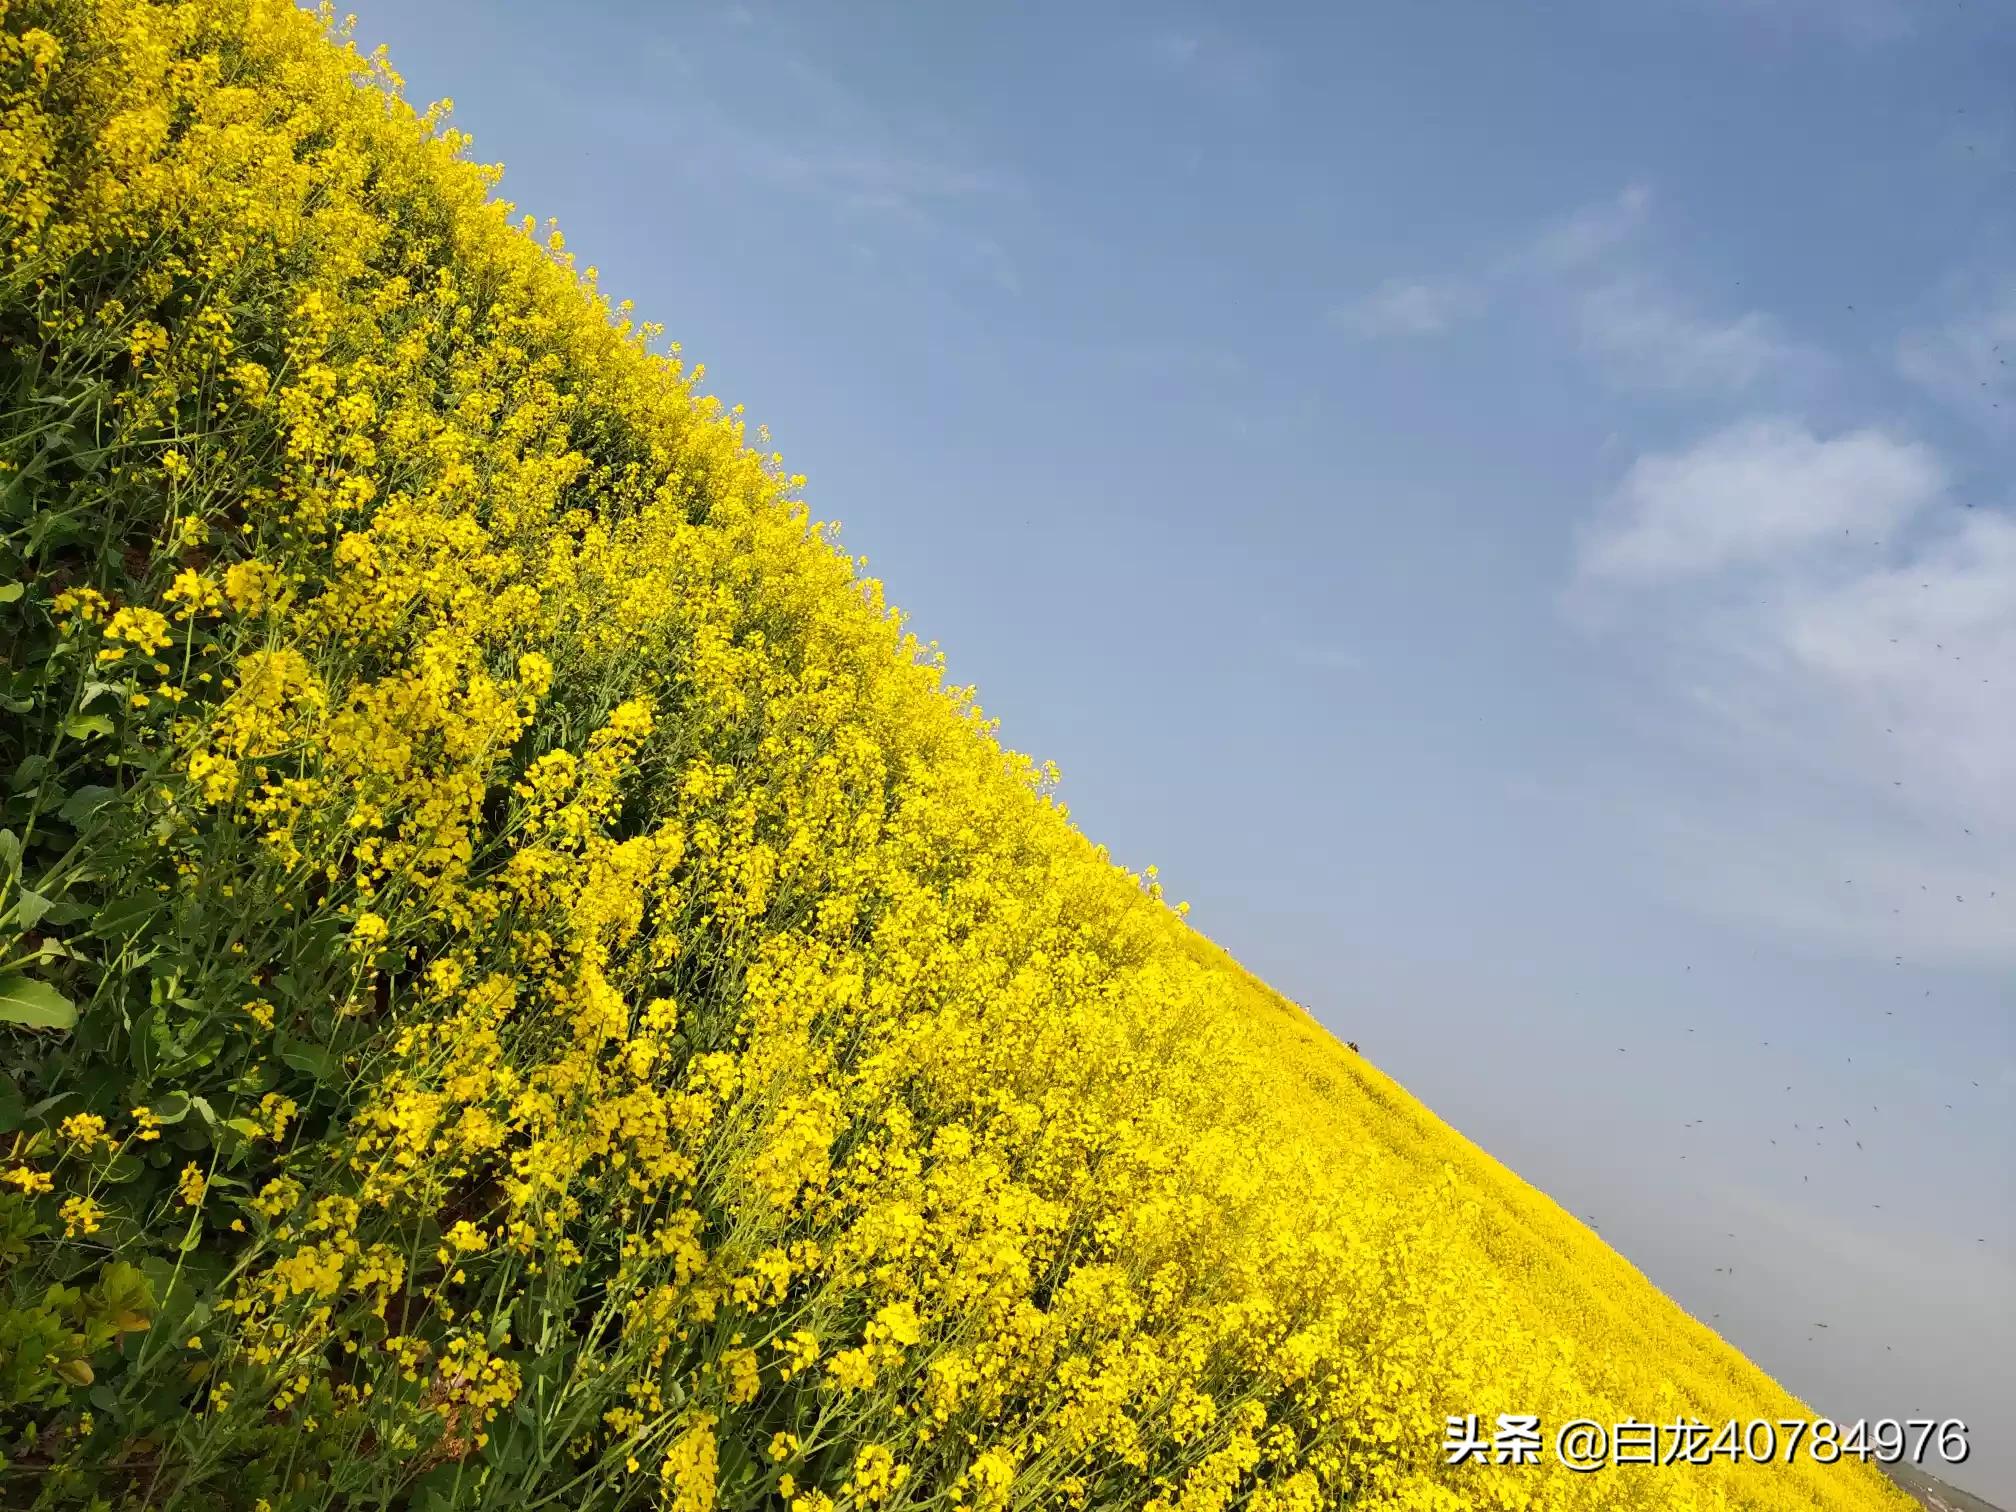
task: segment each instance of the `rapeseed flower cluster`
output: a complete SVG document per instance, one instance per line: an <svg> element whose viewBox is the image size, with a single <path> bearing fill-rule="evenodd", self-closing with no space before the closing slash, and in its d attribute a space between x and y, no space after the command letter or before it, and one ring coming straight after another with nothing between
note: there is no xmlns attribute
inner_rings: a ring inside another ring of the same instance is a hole
<svg viewBox="0 0 2016 1512"><path fill-rule="evenodd" d="M1149 873L1130 873L1073 829L1048 769L1000 748L992 724L803 504L794 478L650 325L609 304L552 227L516 219L441 108L410 110L388 63L285 0L0 0L0 775L0 1139L0 1501L33 1507L1041 1509L1873 1508L1897 1503L1866 1467L1708 1465L1593 1473L1443 1462L1448 1415L1794 1417L1804 1410L1596 1240L1190 930Z"/></svg>

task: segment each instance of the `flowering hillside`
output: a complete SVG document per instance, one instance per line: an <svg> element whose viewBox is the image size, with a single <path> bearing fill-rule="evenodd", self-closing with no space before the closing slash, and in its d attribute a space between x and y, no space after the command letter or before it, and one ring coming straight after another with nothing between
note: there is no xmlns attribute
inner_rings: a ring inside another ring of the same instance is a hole
<svg viewBox="0 0 2016 1512"><path fill-rule="evenodd" d="M389 69L284 0L0 0L0 1139L0 1505L225 1509L977 1508L1874 1508L1902 1504L1858 1463L1608 1468L1445 1463L1448 1416L1802 1418L1803 1409L1594 1238L1240 969L1070 825L1043 769L1011 753L795 496L796 485L544 228L515 222L440 111L414 114Z"/></svg>

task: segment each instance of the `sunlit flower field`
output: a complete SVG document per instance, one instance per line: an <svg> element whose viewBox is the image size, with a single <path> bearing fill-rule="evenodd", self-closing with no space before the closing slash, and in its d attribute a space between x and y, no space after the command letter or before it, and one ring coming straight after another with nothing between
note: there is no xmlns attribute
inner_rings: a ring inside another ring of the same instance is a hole
<svg viewBox="0 0 2016 1512"><path fill-rule="evenodd" d="M1036 1509L1880 1508L1905 1504L1864 1464L1447 1465L1450 1415L1729 1420L1811 1415L1592 1236L1190 929L1158 889L1073 830L1046 768L1014 754L798 496L799 482L650 325L605 298L553 228L517 216L440 109L410 110L390 66L284 0L0 0L0 1355L0 1505L37 1508Z"/></svg>

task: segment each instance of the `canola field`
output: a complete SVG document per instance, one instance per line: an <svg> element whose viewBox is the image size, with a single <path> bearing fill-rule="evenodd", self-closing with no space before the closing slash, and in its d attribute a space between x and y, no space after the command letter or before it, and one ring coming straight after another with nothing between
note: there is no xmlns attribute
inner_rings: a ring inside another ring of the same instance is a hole
<svg viewBox="0 0 2016 1512"><path fill-rule="evenodd" d="M1870 1509L1908 1505L1867 1465L1447 1465L1448 1416L1795 1418L1811 1414L1600 1242L1189 928L1180 909L1073 829L1049 770L1013 753L801 499L801 484L628 304L611 305L552 229L519 218L441 110L411 110L388 63L284 0L0 0L0 1484L0 1506L87 1509L1059 1509Z"/></svg>

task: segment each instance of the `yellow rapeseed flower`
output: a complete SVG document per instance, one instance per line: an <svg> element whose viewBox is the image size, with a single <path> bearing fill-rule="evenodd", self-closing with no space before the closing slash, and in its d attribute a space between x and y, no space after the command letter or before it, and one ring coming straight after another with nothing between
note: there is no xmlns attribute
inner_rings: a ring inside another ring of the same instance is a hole
<svg viewBox="0 0 2016 1512"><path fill-rule="evenodd" d="M116 665L112 698L12 714L39 744L129 775L81 840L74 899L115 925L59 965L85 1015L77 1034L23 1037L27 1087L118 1087L186 1113L171 1130L137 1107L132 1161L61 1160L114 1144L94 1114L23 1126L1 1200L19 1210L21 1297L72 1284L123 1328L202 1277L203 1332L172 1306L161 1323L203 1356L137 1341L114 1396L171 1406L83 1429L83 1393L26 1408L37 1445L80 1445L46 1465L52 1503L125 1463L183 1507L394 1503L425 1476L476 1496L696 1512L766 1498L799 1512L903 1506L1249 1512L1545 1507L1548 1512L1867 1512L1906 1505L1866 1464L1657 1465L1603 1473L1443 1462L1449 1413L1779 1420L1807 1412L1606 1247L1188 927L1151 867L1129 872L1072 826L1053 766L1015 754L783 466L660 329L607 298L552 225L526 224L441 107L413 111L390 64L293 0L83 0L0 10L0 321L34 349L0 465L103 549L15 547L56 591L21 647L51 689ZM547 1451L492 1461L504 1417ZM79 442L42 467L53 426Z"/></svg>

